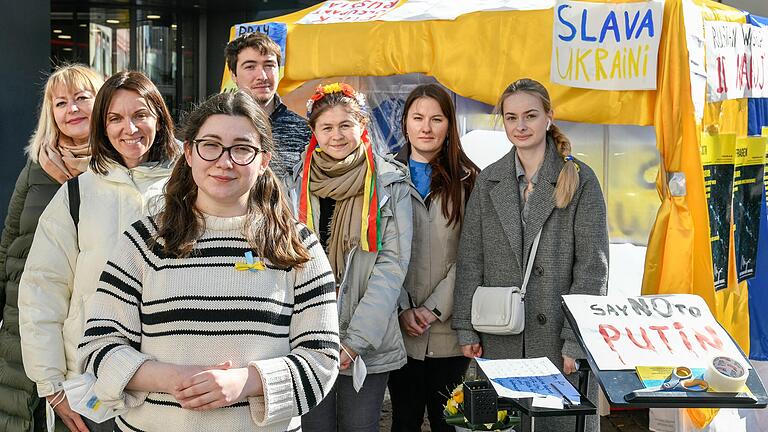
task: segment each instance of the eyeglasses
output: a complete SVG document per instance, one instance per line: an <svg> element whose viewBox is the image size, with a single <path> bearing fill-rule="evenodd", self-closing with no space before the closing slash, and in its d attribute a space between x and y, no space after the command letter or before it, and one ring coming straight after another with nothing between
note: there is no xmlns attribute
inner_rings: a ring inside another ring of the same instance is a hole
<svg viewBox="0 0 768 432"><path fill-rule="evenodd" d="M232 162L238 165L243 166L249 165L255 159L257 155L265 150L249 145L243 144L239 144L227 147L218 142L210 140L193 140L198 154L204 161L216 161L227 151Z"/></svg>

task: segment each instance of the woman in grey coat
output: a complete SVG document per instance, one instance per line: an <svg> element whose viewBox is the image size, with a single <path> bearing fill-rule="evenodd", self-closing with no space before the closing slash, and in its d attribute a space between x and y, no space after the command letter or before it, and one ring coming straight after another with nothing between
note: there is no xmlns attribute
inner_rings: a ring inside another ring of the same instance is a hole
<svg viewBox="0 0 768 432"><path fill-rule="evenodd" d="M522 79L511 84L501 95L497 108L502 117L506 134L515 147L504 157L481 172L467 205L457 261L453 325L457 332L464 356L494 359L547 357L574 382L575 359L585 357L561 309L561 296L568 294L605 295L607 285L608 263L608 239L605 202L596 175L587 165L571 156L570 142L552 122L553 112L547 90L537 81ZM541 228L542 232L525 298L525 331L518 335L501 336L475 332L471 323L472 296L478 286L521 286L529 254L535 237ZM574 416L536 419L536 431L574 430ZM599 418L588 416L587 431L599 431ZM588 396L594 402L597 397L597 384L592 378Z"/></svg>

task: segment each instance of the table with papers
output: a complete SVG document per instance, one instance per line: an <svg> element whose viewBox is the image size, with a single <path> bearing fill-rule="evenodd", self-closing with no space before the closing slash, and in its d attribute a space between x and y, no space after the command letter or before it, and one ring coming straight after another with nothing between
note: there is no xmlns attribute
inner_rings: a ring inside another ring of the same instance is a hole
<svg viewBox="0 0 768 432"><path fill-rule="evenodd" d="M586 391L588 370L580 370L579 391L564 377L553 363L546 357L539 358L490 360L480 358L476 359L480 371L492 384L502 402L508 402L524 415L530 417L533 424L535 417L564 416L577 416L576 431L584 431L584 415L596 414L596 408L582 393Z"/></svg>

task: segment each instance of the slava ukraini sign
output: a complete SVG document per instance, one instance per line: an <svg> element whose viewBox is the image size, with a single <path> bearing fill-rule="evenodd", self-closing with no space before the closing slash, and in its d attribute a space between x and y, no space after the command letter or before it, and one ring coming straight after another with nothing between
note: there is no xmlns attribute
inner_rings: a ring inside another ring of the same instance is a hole
<svg viewBox="0 0 768 432"><path fill-rule="evenodd" d="M661 36L664 4L662 0L625 3L592 3L576 1L558 1L554 10L551 67L551 82L574 87L605 90L651 90L656 88L658 49Z"/></svg>

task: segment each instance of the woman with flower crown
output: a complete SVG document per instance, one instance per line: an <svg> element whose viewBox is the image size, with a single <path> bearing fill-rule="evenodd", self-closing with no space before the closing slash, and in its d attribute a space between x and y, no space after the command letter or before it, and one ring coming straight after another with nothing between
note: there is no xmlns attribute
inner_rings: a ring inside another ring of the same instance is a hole
<svg viewBox="0 0 768 432"><path fill-rule="evenodd" d="M299 219L316 233L329 258L336 282L340 332L340 375L332 390L319 405L302 418L302 429L309 431L378 431L380 413L389 372L401 368L406 362L406 354L399 326L397 306L409 261L412 227L411 204L406 168L393 160L374 154L366 127L369 120L364 96L347 84L336 83L318 87L308 103L308 120L313 136L302 158L302 165L289 186Z"/></svg>

